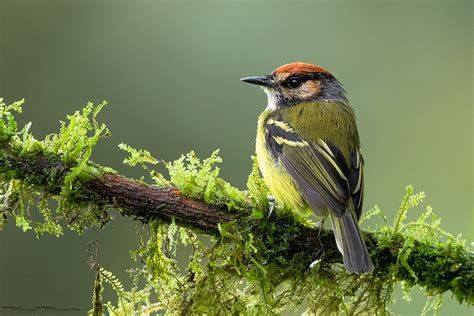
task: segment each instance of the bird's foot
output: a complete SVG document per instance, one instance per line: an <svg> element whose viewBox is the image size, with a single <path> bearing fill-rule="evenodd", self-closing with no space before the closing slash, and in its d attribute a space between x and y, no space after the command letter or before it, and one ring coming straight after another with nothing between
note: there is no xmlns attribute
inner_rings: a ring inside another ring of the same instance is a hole
<svg viewBox="0 0 474 316"><path fill-rule="evenodd" d="M267 217L268 219L271 215L276 204L276 200L274 196L273 195L269 195L267 198L269 205L269 212Z"/></svg>
<svg viewBox="0 0 474 316"><path fill-rule="evenodd" d="M313 268L321 262L321 259L318 259L314 261L309 265L310 270L311 269Z"/></svg>
<svg viewBox="0 0 474 316"><path fill-rule="evenodd" d="M323 218L322 220L318 221L308 221L308 226L314 229L316 229L321 230L323 227L325 222Z"/></svg>
<svg viewBox="0 0 474 316"><path fill-rule="evenodd" d="M321 228L323 227L325 220L326 219L321 219L321 221L320 221L315 224L316 228L322 229Z"/></svg>
<svg viewBox="0 0 474 316"><path fill-rule="evenodd" d="M317 258L320 258L315 260L311 264L310 262L309 268L312 269L315 267L322 261L321 256L323 255L323 251L321 250L319 250L316 255Z"/></svg>

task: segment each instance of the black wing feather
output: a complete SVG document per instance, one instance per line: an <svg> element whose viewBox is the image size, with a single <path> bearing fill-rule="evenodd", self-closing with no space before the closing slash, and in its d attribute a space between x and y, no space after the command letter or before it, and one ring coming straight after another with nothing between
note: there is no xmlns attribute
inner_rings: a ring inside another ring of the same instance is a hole
<svg viewBox="0 0 474 316"><path fill-rule="evenodd" d="M364 165L364 161L360 151L354 150L351 155L351 167L349 171L349 180L351 196L357 217L359 220L362 212L363 203L364 183L364 175L363 171Z"/></svg>

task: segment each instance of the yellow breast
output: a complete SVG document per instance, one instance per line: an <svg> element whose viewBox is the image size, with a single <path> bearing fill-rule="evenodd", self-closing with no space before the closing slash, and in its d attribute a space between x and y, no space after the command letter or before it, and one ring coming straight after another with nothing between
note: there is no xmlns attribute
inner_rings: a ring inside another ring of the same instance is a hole
<svg viewBox="0 0 474 316"><path fill-rule="evenodd" d="M285 167L280 164L282 163L276 163L271 153L267 148L265 136L265 125L269 115L272 112L265 110L259 117L257 129L256 146L256 154L259 167L264 179L272 194L278 203L286 205L299 215L306 216L310 211L300 192L299 192L290 176L286 171Z"/></svg>

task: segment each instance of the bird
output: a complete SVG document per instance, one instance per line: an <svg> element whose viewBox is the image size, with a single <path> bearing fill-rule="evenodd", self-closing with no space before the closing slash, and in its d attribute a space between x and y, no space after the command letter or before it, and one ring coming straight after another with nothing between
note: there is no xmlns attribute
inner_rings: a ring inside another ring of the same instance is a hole
<svg viewBox="0 0 474 316"><path fill-rule="evenodd" d="M244 82L260 86L267 95L267 105L258 118L256 142L256 156L260 171L272 195L279 204L285 205L300 216L306 216L312 212L322 218L330 217L337 246L343 257L343 262L347 272L359 274L372 274L374 267L358 224L362 212L364 189L364 162L360 148L360 141L354 111L350 105L343 86L326 68L303 62L293 62L278 67L270 75L246 77L240 79Z"/></svg>

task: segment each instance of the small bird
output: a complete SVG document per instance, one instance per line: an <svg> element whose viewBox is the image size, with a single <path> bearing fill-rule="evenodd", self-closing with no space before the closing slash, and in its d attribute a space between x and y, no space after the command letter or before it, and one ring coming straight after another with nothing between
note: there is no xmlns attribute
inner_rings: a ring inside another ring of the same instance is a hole
<svg viewBox="0 0 474 316"><path fill-rule="evenodd" d="M269 75L242 78L241 81L261 86L268 97L268 105L259 117L258 122L256 142L256 152L259 168L270 190L277 202L282 203L303 216L311 211L322 217L330 215L338 248L342 254L345 267L349 273L372 273L374 267L359 228L358 221L361 215L363 195L363 160L360 150L360 142L353 110L350 106L343 86L332 74L322 67L302 62L295 62L280 66Z"/></svg>

